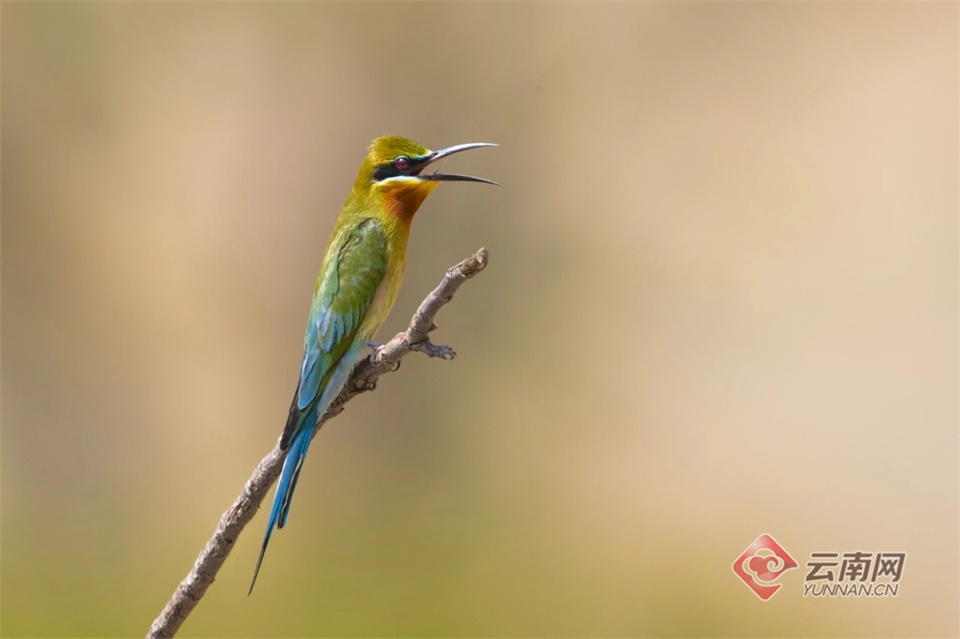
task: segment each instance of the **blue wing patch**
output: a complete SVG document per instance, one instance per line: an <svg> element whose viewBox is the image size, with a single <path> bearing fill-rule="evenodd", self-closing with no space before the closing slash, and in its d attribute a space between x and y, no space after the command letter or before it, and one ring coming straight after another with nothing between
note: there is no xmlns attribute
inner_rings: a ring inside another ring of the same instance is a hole
<svg viewBox="0 0 960 639"><path fill-rule="evenodd" d="M361 322L372 304L379 286L386 274L389 246L386 233L377 219L369 218L359 223L344 241L336 259L331 260L321 278L314 297L304 343L304 351L296 406L301 411L305 410L319 395L333 368L355 336Z"/></svg>

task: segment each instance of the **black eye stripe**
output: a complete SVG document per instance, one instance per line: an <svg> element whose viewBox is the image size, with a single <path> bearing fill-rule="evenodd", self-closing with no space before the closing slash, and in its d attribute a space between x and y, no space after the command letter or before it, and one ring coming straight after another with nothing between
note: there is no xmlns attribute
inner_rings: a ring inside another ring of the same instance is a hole
<svg viewBox="0 0 960 639"><path fill-rule="evenodd" d="M373 172L373 177L374 181L381 181L389 178L398 176L403 174L400 169L398 169L392 161L390 163L377 166Z"/></svg>
<svg viewBox="0 0 960 639"><path fill-rule="evenodd" d="M408 161L408 165L406 169L401 169L396 166L396 158L388 163L381 164L374 168L372 176L374 181L381 181L393 177L404 175L410 175L420 167L424 162L424 158L420 158L405 156L400 157L406 157Z"/></svg>

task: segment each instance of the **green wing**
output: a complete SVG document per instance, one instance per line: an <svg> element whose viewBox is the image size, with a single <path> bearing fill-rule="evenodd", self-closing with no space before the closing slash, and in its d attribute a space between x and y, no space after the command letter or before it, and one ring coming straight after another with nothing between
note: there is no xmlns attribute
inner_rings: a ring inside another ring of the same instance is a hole
<svg viewBox="0 0 960 639"><path fill-rule="evenodd" d="M361 322L367 313L387 270L389 248L387 235L380 223L373 217L359 222L343 241L335 258L329 260L318 281L310 311L308 325L304 340L304 351L299 382L281 444L285 448L291 438L302 426L313 427L313 423L302 423L305 416L311 413L315 421L327 407L315 405L342 356L354 341Z"/></svg>

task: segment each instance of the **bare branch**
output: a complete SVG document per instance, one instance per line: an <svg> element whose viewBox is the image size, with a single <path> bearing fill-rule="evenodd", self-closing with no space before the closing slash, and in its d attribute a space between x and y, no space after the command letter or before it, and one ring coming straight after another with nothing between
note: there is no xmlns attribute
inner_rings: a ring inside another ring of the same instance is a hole
<svg viewBox="0 0 960 639"><path fill-rule="evenodd" d="M177 588L161 613L153 623L147 635L148 639L164 639L173 637L187 617L203 596L232 549L243 528L251 521L270 488L279 475L285 455L279 443L261 461L235 501L222 516L213 535L197 558L193 568ZM344 388L320 420L320 424L342 412L347 402L357 395L374 389L381 376L397 369L403 357L413 351L449 360L457 355L449 346L432 344L428 334L435 329L434 317L443 306L452 300L454 294L461 284L485 268L488 257L487 249L482 249L448 270L440 283L422 302L413 316L407 329L376 349L371 355L357 364Z"/></svg>

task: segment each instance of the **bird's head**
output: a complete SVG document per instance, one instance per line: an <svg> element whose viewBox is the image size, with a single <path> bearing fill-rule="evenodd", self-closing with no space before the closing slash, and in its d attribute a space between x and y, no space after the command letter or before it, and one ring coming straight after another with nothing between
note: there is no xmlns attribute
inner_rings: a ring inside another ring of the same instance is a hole
<svg viewBox="0 0 960 639"><path fill-rule="evenodd" d="M397 135L390 135L376 138L371 144L366 158L359 172L355 189L368 193L379 200L390 210L405 217L412 217L420 205L441 181L467 181L491 184L498 184L487 179L465 175L424 172L428 167L440 159L459 152L475 148L496 145L487 143L460 144L432 151L413 141Z"/></svg>

